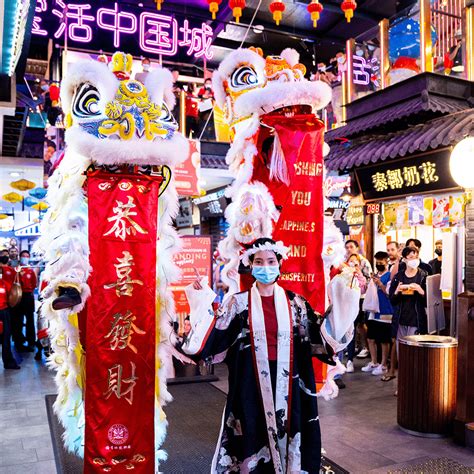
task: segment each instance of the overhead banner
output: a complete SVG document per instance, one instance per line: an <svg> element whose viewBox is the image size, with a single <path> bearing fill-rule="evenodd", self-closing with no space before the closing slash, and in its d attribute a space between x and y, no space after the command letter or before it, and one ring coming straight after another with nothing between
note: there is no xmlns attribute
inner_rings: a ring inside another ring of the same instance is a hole
<svg viewBox="0 0 474 474"><path fill-rule="evenodd" d="M184 290L184 288L195 281L197 276L196 270L201 277L207 277L210 286L212 286L212 267L211 236L183 236L180 238L182 248L174 257L175 264L179 267L181 274L180 280L171 285L172 292L174 297L176 314L179 319L181 330L183 326L184 318L189 314L190 308Z"/></svg>
<svg viewBox="0 0 474 474"><path fill-rule="evenodd" d="M87 189L89 201L95 204L89 207L89 229L90 261L92 268L90 285L93 290L87 304L87 339L85 413L85 440L84 473L102 472L125 473L131 470L138 473L154 472L155 445L154 447L156 320L156 246L158 199L161 177L94 173L88 176Z"/></svg>

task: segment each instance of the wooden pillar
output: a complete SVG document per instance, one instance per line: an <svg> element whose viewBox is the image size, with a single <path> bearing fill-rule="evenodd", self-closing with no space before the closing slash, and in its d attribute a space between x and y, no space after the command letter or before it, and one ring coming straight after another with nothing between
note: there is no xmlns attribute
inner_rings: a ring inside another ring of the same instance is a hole
<svg viewBox="0 0 474 474"><path fill-rule="evenodd" d="M433 72L433 59L432 52L431 29L431 15L430 0L419 0L420 10L420 40L421 72Z"/></svg>

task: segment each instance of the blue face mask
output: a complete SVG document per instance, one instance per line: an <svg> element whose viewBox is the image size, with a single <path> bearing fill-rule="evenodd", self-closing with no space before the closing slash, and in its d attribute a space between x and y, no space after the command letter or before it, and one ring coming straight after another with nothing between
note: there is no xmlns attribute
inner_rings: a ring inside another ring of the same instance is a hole
<svg viewBox="0 0 474 474"><path fill-rule="evenodd" d="M21 265L25 266L29 264L29 258L27 257L21 257L20 260Z"/></svg>
<svg viewBox="0 0 474 474"><path fill-rule="evenodd" d="M274 282L280 274L280 269L278 265L272 266L256 266L252 267L252 274L257 281L264 284L269 284Z"/></svg>

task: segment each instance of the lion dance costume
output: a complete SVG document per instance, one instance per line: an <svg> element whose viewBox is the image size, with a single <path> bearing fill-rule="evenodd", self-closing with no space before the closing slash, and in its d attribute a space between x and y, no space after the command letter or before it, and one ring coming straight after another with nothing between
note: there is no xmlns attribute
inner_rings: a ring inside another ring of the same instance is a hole
<svg viewBox="0 0 474 474"><path fill-rule="evenodd" d="M287 49L278 56L263 57L261 48L238 49L228 55L213 76L213 83L216 100L230 127L232 142L226 161L237 177L229 192L232 202L226 210L226 217L230 225L228 236L219 245L220 256L226 261L221 278L230 288L229 295L248 288L251 283L240 265L240 256L246 247L260 237L269 237L283 242L289 249L288 259L283 262L280 283L284 288L304 296L315 310L323 315L332 292L347 303L333 306L322 332L337 350L342 346L336 340L349 342L352 334L353 321L357 314L352 307L361 292L352 283L340 277L329 287L329 268L340 264L344 256L344 248L342 236L330 217L324 217L323 179L324 175L323 152L327 146L324 142L324 124L313 114L331 101L331 87L320 81L310 82L304 78L305 66L299 63L299 55L295 50ZM315 359L314 366L319 388L326 379L326 366ZM331 380L319 394L328 398L337 395L337 388ZM337 371L344 370L339 363Z"/></svg>
<svg viewBox="0 0 474 474"><path fill-rule="evenodd" d="M160 69L150 73L144 84L129 78L132 62L130 54L114 53L110 67L96 60L72 64L61 88L62 107L66 115L66 153L49 183L48 200L50 207L43 221L42 236L37 246L47 261L45 276L49 283L44 292L44 311L49 321L53 353L48 362L55 370L59 394L53 407L65 429L64 440L67 449L84 457L84 472L154 472L165 454L160 448L165 437L167 422L162 408L170 398L166 386L169 353L170 323L174 315L173 299L166 288L177 276L172 258L179 241L170 223L177 211L177 197L171 177L173 166L187 157L188 141L176 131L179 127L169 111L173 108L172 77L169 71Z"/></svg>

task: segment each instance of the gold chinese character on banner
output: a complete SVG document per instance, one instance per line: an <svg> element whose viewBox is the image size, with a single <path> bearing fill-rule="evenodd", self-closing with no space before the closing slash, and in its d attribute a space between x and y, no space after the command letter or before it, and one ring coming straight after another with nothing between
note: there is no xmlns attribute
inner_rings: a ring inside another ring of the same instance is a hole
<svg viewBox="0 0 474 474"><path fill-rule="evenodd" d="M136 365L132 362L130 362L131 366L131 375L127 378L123 378L123 369L122 365L118 364L108 369L108 381L107 383L108 387L106 392L104 392L105 399L107 399L113 394L119 399L124 398L131 406L133 403L133 390L138 379L135 375Z"/></svg>
<svg viewBox="0 0 474 474"><path fill-rule="evenodd" d="M383 173L378 172L373 175L372 176L372 180L375 190L379 192L385 191L388 189L388 185L386 177L384 173Z"/></svg>
<svg viewBox="0 0 474 474"><path fill-rule="evenodd" d="M114 233L115 236L125 241L126 237L131 234L136 235L136 233L145 234L149 233L131 218L138 213L132 210L136 207L136 205L132 196L128 196L128 202L124 203L117 200L117 206L113 208L114 216L107 218L108 222L113 222L113 226L103 235L106 236Z"/></svg>
<svg viewBox="0 0 474 474"><path fill-rule="evenodd" d="M143 285L143 281L136 279L132 279L131 275L132 267L134 264L134 259L132 254L127 251L123 251L123 258L117 257L117 263L114 265L116 269L117 280L115 283L103 285L105 289L110 289L114 288L118 297L125 296L132 296L134 284Z"/></svg>
<svg viewBox="0 0 474 474"><path fill-rule="evenodd" d="M393 170L388 170L386 171L387 183L391 190L392 189L399 189L403 187L404 183L400 169L397 169Z"/></svg>
<svg viewBox="0 0 474 474"><path fill-rule="evenodd" d="M103 338L110 339L110 348L113 350L122 350L128 347L135 353L137 353L137 349L131 342L132 335L135 333L139 335L143 335L147 333L139 328L132 322L136 320L136 318L130 310L126 310L125 314L117 313L113 315L113 319L110 332Z"/></svg>
<svg viewBox="0 0 474 474"><path fill-rule="evenodd" d="M436 163L433 163L428 161L423 163L418 167L421 171L421 176L425 184L428 184L436 182L440 179L439 178L436 173Z"/></svg>
<svg viewBox="0 0 474 474"><path fill-rule="evenodd" d="M418 171L416 166L411 166L407 167L403 167L403 177L406 186L415 186L420 184L420 175Z"/></svg>

